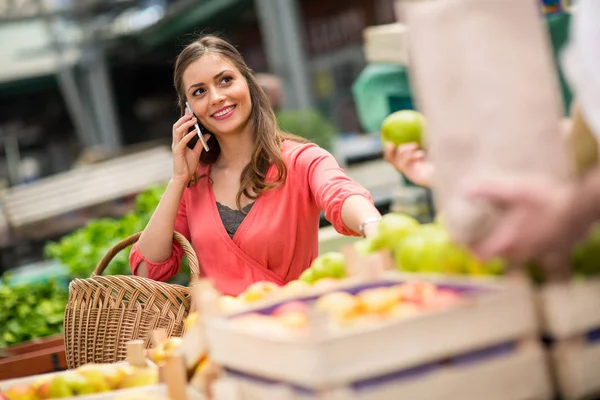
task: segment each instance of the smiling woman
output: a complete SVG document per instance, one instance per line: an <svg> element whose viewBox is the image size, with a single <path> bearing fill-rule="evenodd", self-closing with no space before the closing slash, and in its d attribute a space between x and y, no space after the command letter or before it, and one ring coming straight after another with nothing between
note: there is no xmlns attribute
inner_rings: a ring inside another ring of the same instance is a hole
<svg viewBox="0 0 600 400"><path fill-rule="evenodd" d="M346 176L331 154L306 140L280 130L266 96L240 54L231 44L214 36L204 36L188 45L177 58L174 74L174 83L182 116L173 126L173 173L171 181L145 230L129 256L134 274L164 281L177 273L182 255L182 247L172 242L172 231L177 230L188 238L196 251L203 273L212 279L218 289L225 294L238 294L255 281L270 281L281 285L300 276L318 254L318 232L320 211L324 210L326 217L340 233L348 235L370 234L380 216L366 190ZM193 126L200 125L210 150L204 151L201 143L187 146L198 133ZM193 112L186 111L186 101Z"/></svg>

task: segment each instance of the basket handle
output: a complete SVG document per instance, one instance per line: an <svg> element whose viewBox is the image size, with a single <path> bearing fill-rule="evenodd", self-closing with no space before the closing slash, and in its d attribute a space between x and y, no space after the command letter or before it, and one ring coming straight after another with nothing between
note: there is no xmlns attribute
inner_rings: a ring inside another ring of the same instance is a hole
<svg viewBox="0 0 600 400"><path fill-rule="evenodd" d="M143 232L138 232L120 241L114 245L100 261L93 272L91 276L101 275L114 257L122 250L137 242L142 233ZM192 276L200 276L199 263L195 251L185 236L175 231L173 232L173 240L180 244L188 261Z"/></svg>

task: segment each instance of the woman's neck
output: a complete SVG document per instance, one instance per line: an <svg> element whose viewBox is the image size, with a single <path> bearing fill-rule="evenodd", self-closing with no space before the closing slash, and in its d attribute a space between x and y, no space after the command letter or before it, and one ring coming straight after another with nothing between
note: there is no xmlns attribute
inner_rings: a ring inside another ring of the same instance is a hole
<svg viewBox="0 0 600 400"><path fill-rule="evenodd" d="M238 134L228 135L227 136L218 138L220 149L220 153L215 165L218 168L233 169L242 169L251 161L255 148L255 142L254 133L249 130L244 130Z"/></svg>

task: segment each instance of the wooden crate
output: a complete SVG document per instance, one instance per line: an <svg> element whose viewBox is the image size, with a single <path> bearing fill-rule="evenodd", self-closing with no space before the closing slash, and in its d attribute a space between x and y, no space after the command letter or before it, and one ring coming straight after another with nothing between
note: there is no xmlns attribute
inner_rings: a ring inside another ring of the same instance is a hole
<svg viewBox="0 0 600 400"><path fill-rule="evenodd" d="M598 309L600 302L600 278L594 278L583 281L573 281L566 283L557 283L544 286L537 295L537 303L544 332L554 339L562 339L585 333L600 327L600 313Z"/></svg>
<svg viewBox="0 0 600 400"><path fill-rule="evenodd" d="M3 358L0 358L0 380L11 379L46 373L63 370L67 368L64 344L64 339L62 335L56 335L45 339L28 342L9 347L2 350Z"/></svg>
<svg viewBox="0 0 600 400"><path fill-rule="evenodd" d="M587 280L548 284L541 288L536 295L536 304L543 331L550 339L550 347L552 364L557 387L562 396L568 399L584 399L600 395L600 342L588 340L587 333L600 330L600 314L597 309L600 304L600 278L592 278Z"/></svg>
<svg viewBox="0 0 600 400"><path fill-rule="evenodd" d="M385 25L371 26L367 28L363 31L365 59L370 63L392 63L402 65L408 65L409 61L408 40L407 41L408 28L404 25L400 23L394 23Z"/></svg>
<svg viewBox="0 0 600 400"><path fill-rule="evenodd" d="M472 291L468 303L402 320L394 320L348 332L338 332L312 337L297 337L269 336L266 332L260 335L232 327L227 317L209 318L205 324L207 337L212 359L218 364L241 371L312 388L320 388L333 385L339 386L354 381L421 365L489 346L534 335L537 329L529 290L519 285L507 285L492 280L432 279L414 275L409 277L391 275L384 280L369 284L359 284L343 289L356 292L361 289L378 286L387 286L412 280L428 280L438 284ZM262 312L272 308L277 304L263 307Z"/></svg>
<svg viewBox="0 0 600 400"><path fill-rule="evenodd" d="M580 399L589 398L592 396L600 397L600 342L589 342L583 338L567 340L556 343L552 350L552 358L555 376L560 393L567 399Z"/></svg>
<svg viewBox="0 0 600 400"><path fill-rule="evenodd" d="M230 371L217 383L215 391L225 392L228 400L276 399L281 400L308 400L322 398L341 400L365 400L369 399L386 400L409 399L480 400L544 400L553 398L546 356L538 344L530 343L513 352L470 363L454 365L450 363L412 376L400 375L395 378L377 378L368 383L355 383L347 387L331 389L318 393L284 384L255 378Z"/></svg>

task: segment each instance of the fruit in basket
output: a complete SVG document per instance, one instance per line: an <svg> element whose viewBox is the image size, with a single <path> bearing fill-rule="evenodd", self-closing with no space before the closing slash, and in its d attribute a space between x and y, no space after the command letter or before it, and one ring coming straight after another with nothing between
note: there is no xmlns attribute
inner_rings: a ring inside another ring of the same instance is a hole
<svg viewBox="0 0 600 400"><path fill-rule="evenodd" d="M260 301L272 296L280 287L276 284L271 282L265 281L260 281L252 284L242 293L237 297L241 300L248 302L253 302Z"/></svg>
<svg viewBox="0 0 600 400"><path fill-rule="evenodd" d="M393 113L386 117L382 123L380 131L381 131L382 142L391 142L397 146L403 144L415 142L421 147L423 134L425 126L425 117L420 113L413 110L401 110Z"/></svg>
<svg viewBox="0 0 600 400"><path fill-rule="evenodd" d="M371 251L375 251L383 249L390 249L392 250L407 236L420 226L420 223L415 219L407 215L399 213L388 213L383 216L381 221L378 226L377 231L371 240Z"/></svg>
<svg viewBox="0 0 600 400"><path fill-rule="evenodd" d="M327 252L314 259L310 268L314 270L314 276L317 281L323 278L342 278L346 276L345 261L343 254L336 252Z"/></svg>
<svg viewBox="0 0 600 400"><path fill-rule="evenodd" d="M3 392L3 396L11 400L35 400L38 398L34 389L32 386L25 384L15 384L8 389Z"/></svg>

